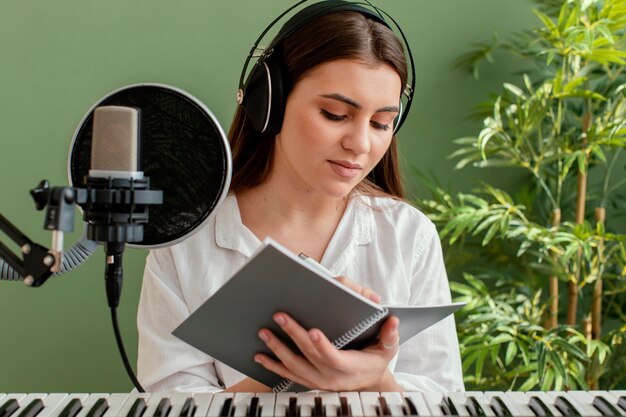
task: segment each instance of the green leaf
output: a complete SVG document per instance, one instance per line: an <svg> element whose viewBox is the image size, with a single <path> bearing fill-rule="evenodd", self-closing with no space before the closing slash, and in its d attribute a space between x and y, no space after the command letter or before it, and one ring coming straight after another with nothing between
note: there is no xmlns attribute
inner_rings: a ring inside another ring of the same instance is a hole
<svg viewBox="0 0 626 417"><path fill-rule="evenodd" d="M602 162L606 163L606 157L601 147L597 145L592 145L591 148L592 153L598 157Z"/></svg>
<svg viewBox="0 0 626 417"><path fill-rule="evenodd" d="M508 344L507 349L505 355L505 365L510 365L516 355L518 350L516 341L514 339L512 342Z"/></svg>
<svg viewBox="0 0 626 417"><path fill-rule="evenodd" d="M585 153L579 153L577 156L577 160L579 173L585 173L587 170L587 160L584 154Z"/></svg>
<svg viewBox="0 0 626 417"><path fill-rule="evenodd" d="M552 36L557 37L559 36L559 31L557 27L547 15L536 9L532 9L533 13L543 22L544 26L548 29Z"/></svg>
<svg viewBox="0 0 626 417"><path fill-rule="evenodd" d="M505 89L506 89L512 93L516 96L522 99L526 99L526 97L524 93L521 89L514 85L510 83L504 83L503 85Z"/></svg>
<svg viewBox="0 0 626 417"><path fill-rule="evenodd" d="M566 378L567 373L565 369L565 367L560 356L555 351L551 350L549 353L550 361L556 371L562 378Z"/></svg>

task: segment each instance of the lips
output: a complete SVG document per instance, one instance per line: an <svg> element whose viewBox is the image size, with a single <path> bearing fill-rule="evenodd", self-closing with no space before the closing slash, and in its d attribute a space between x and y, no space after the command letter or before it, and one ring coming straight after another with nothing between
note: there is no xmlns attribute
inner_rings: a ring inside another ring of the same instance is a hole
<svg viewBox="0 0 626 417"><path fill-rule="evenodd" d="M347 161L339 160L328 160L329 163L332 170L338 175L345 178L354 178L359 175L362 169L362 166Z"/></svg>

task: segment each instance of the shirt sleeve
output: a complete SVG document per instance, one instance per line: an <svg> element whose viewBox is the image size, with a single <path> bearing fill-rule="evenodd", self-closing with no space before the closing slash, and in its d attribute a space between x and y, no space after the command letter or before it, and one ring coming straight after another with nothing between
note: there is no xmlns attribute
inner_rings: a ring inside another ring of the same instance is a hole
<svg viewBox="0 0 626 417"><path fill-rule="evenodd" d="M209 356L191 348L170 333L190 314L179 283L175 262L170 248L153 250L149 253L145 267L137 317L138 333L138 379L146 391L184 391L211 392L223 389L217 376L214 360Z"/></svg>
<svg viewBox="0 0 626 417"><path fill-rule="evenodd" d="M464 391L460 353L454 317L451 315L404 343L400 349L395 370L396 381L406 390L443 392L450 391ZM428 221L414 254L410 297L409 304L415 305L451 303L451 297L447 275L444 264L440 240L434 225Z"/></svg>

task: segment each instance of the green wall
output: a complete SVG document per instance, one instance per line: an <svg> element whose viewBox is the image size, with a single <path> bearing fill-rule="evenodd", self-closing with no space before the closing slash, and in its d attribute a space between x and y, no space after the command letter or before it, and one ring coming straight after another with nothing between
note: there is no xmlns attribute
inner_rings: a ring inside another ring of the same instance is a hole
<svg viewBox="0 0 626 417"><path fill-rule="evenodd" d="M131 83L153 82L169 84L185 90L204 101L226 129L234 110L236 85L246 53L267 22L292 3L284 0L232 1L186 0L177 2L162 0L109 1L81 0L4 0L0 1L0 211L35 241L49 247L50 235L42 230L42 213L36 211L28 193L43 177L55 185L66 184L67 153L75 128L91 106L108 92ZM478 133L480 123L466 119L471 107L511 76L515 63L503 61L486 69L480 82L452 66L452 61L476 42L488 40L494 30L503 35L535 23L527 0L397 0L378 3L394 16L405 31L416 57L417 91L410 117L400 133L403 168L408 174L413 166L432 171L456 189L466 189L474 183L472 170L464 170L464 176L452 171L453 161L444 159L454 148L451 139ZM131 389L116 349L104 292L104 259L101 249L85 265L34 290L18 282L0 281L0 392L117 392ZM125 254L125 284L119 313L122 331L133 364L136 357L136 337L135 315L146 252L130 249ZM66 247L80 237L79 231L66 236Z"/></svg>

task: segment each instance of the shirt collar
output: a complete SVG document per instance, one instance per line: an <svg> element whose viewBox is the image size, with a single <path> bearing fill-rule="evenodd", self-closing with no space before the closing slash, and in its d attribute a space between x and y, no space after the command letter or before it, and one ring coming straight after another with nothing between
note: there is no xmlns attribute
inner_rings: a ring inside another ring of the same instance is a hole
<svg viewBox="0 0 626 417"><path fill-rule="evenodd" d="M236 197L233 193L229 193L218 209L216 216L215 228L216 244L220 247L241 252L244 256L249 257L262 244L259 240L242 222L241 216Z"/></svg>
<svg viewBox="0 0 626 417"><path fill-rule="evenodd" d="M376 209L372 198L362 195L357 195L352 197L328 246L324 258L333 253L343 253L350 245L367 245L375 239L376 233L376 226L373 211ZM215 228L216 244L223 248L238 251L248 257L256 250L261 243L257 237L242 223L241 215L235 194L230 192L217 210Z"/></svg>

